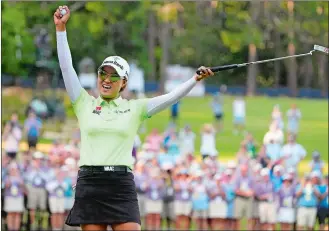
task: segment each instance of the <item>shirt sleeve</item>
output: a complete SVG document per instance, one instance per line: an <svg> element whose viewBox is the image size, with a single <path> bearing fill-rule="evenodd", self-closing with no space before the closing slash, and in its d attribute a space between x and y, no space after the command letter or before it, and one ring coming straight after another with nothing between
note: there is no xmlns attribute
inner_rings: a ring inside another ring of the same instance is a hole
<svg viewBox="0 0 329 231"><path fill-rule="evenodd" d="M196 78L192 78L187 81L179 86L169 93L167 94L152 98L148 99L146 106L146 112L149 117L150 117L176 103L182 98L187 95L196 84L198 82L194 79Z"/></svg>
<svg viewBox="0 0 329 231"><path fill-rule="evenodd" d="M80 83L77 75L73 67L70 49L68 43L66 31L60 32L56 31L57 43L57 50L60 67L63 77L65 86L69 96L72 102L75 102L78 98L83 88L82 87Z"/></svg>

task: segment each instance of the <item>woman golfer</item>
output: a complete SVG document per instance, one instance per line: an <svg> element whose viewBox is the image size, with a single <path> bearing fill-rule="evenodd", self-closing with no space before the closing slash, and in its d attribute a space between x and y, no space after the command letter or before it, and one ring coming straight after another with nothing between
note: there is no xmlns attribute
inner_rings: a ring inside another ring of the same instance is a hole
<svg viewBox="0 0 329 231"><path fill-rule="evenodd" d="M54 22L56 26L57 49L60 66L64 80L65 86L73 105L74 111L78 119L81 132L81 145L79 165L80 169L78 175L74 204L66 220L66 224L72 226L81 226L82 230L106 230L109 224L113 230L140 230L140 218L136 190L132 174L133 160L131 152L137 131L142 121L152 116L178 101L183 97L195 86L197 82L213 74L210 70L204 67L200 67L202 74L195 76L168 94L149 99L127 100L120 97L120 92L125 89L129 76L130 69L126 60L118 56L107 57L99 67L98 72L97 86L101 96L96 99L88 94L81 86L73 66L66 31L66 24L70 16L70 12L67 6L60 6L54 14ZM67 14L60 15L65 10Z"/></svg>

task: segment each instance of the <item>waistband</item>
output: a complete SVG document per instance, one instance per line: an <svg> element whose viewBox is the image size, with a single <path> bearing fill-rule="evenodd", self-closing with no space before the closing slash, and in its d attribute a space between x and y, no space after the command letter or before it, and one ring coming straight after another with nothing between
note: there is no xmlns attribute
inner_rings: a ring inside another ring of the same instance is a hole
<svg viewBox="0 0 329 231"><path fill-rule="evenodd" d="M125 166L81 166L80 169L80 171L97 172L128 172L132 173L132 171L129 167Z"/></svg>

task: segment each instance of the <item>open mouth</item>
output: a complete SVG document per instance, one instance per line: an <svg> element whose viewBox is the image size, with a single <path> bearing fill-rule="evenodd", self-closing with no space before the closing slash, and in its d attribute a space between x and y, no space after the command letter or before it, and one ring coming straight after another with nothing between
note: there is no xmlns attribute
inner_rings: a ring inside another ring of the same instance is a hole
<svg viewBox="0 0 329 231"><path fill-rule="evenodd" d="M111 88L111 86L110 85L102 84L102 87L107 90L110 90Z"/></svg>

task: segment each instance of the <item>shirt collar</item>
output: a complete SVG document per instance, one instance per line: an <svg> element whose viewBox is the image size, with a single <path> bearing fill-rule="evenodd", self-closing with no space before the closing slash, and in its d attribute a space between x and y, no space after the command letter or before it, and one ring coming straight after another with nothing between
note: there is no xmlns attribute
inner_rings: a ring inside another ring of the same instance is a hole
<svg viewBox="0 0 329 231"><path fill-rule="evenodd" d="M109 102L106 101L99 96L97 99L97 105L102 106L104 106L112 103L116 106L120 106L119 105L122 100L122 97L120 96L117 98L113 100L112 100Z"/></svg>

